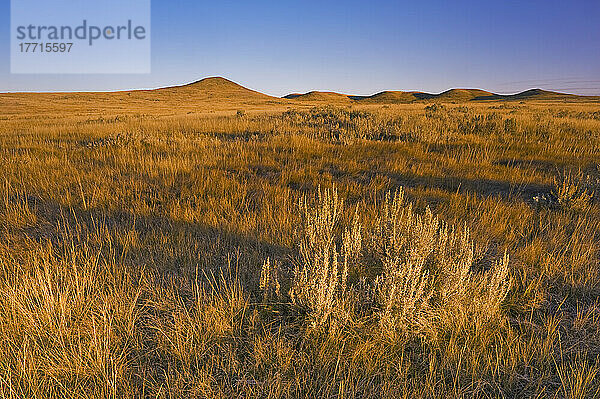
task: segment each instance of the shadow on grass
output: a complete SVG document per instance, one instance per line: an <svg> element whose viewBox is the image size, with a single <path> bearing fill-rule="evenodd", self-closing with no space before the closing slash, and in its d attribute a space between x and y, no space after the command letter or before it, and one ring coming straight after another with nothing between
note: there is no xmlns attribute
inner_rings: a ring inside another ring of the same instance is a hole
<svg viewBox="0 0 600 399"><path fill-rule="evenodd" d="M531 202L533 196L539 193L549 193L552 189L551 185L535 184L519 184L511 182L480 178L476 179L450 176L414 176L403 174L389 172L373 171L362 172L357 174L347 172L332 166L320 171L329 173L336 179L343 181L350 180L362 184L368 184L378 176L387 178L393 186L415 189L419 188L424 189L436 189L445 191L449 193L456 193L461 194L474 193L481 197L494 197L506 200L513 200L517 199L527 202Z"/></svg>
<svg viewBox="0 0 600 399"><path fill-rule="evenodd" d="M240 281L247 282L250 288L257 288L261 265L266 257L277 258L284 258L291 252L288 248L259 240L248 235L244 235L209 226L176 220L160 214L140 215L121 210L87 209L80 207L68 207L54 201L30 196L28 202L31 209L35 211L38 220L35 224L22 229L22 233L29 239L39 243L50 241L53 245L63 246L68 230L70 237L85 239L97 235L109 235L115 253L120 254L123 262L129 267L150 269L165 279L179 279L199 274L216 275L222 272L236 273Z"/></svg>

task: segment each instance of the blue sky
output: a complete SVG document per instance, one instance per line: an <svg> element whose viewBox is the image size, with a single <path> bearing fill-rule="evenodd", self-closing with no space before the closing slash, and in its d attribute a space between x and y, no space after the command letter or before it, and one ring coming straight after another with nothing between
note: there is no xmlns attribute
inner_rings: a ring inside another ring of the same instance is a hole
<svg viewBox="0 0 600 399"><path fill-rule="evenodd" d="M581 94L600 95L600 0L567 1L541 0L499 1L397 1L380 0L312 1L232 1L152 0L152 73L143 75L11 75L9 55L10 37L10 0L0 0L0 68L0 91L43 91L108 90L159 87L188 82L209 76L223 76L254 89L276 96L313 90L328 90L356 94L370 94L383 90L418 90L438 92L454 87L474 87L505 93L538 87Z"/></svg>

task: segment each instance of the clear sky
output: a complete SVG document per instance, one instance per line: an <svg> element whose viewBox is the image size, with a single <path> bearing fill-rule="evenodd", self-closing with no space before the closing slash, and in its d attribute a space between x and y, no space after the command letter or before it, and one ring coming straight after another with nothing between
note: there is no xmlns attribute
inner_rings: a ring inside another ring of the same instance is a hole
<svg viewBox="0 0 600 399"><path fill-rule="evenodd" d="M0 87L0 91L41 91L108 90L158 87L190 82L209 76L223 76L264 93L280 96L293 92L328 90L354 94L371 94L383 90L417 90L438 92L455 87L481 88L501 93L514 92L536 87L581 94L600 95L600 0L438 1L362 0L328 1L243 0L239 1L152 0L152 74L141 75L11 75L9 58L10 0L0 0Z"/></svg>

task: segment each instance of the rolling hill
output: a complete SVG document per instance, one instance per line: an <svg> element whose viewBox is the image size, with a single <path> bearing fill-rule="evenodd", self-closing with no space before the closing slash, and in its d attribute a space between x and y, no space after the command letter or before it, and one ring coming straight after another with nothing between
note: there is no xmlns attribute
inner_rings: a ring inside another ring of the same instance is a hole
<svg viewBox="0 0 600 399"><path fill-rule="evenodd" d="M361 97L354 97L363 103L370 104L391 104L410 103L416 101L428 99L433 97L434 95L427 93L411 91L410 92L398 91L385 91L378 93L371 96Z"/></svg>
<svg viewBox="0 0 600 399"><path fill-rule="evenodd" d="M130 92L133 94L141 93L159 95L175 95L191 97L206 101L207 100L224 100L253 101L278 100L277 98L252 90L222 77L209 77L198 81L187 84L150 90L136 91Z"/></svg>
<svg viewBox="0 0 600 399"><path fill-rule="evenodd" d="M302 94L294 93L281 98L273 97L245 87L222 77L210 77L187 84L162 88L108 92L5 93L0 93L0 115L25 115L29 114L48 115L67 110L73 114L87 115L112 114L152 114L157 113L175 115L192 113L197 114L231 113L241 109L245 111L272 110L282 110L293 105L299 107L325 104L342 105L362 104L367 105L403 104L417 102L444 102L461 103L483 101L600 102L600 97L584 96L554 92L540 89L531 89L515 94L497 94L479 89L450 89L438 94L433 94L416 91L383 91L369 96L349 95L324 91L313 91Z"/></svg>
<svg viewBox="0 0 600 399"><path fill-rule="evenodd" d="M519 100L563 100L583 98L595 98L588 96L580 96L571 94L548 91L540 89L531 89L515 94L511 95L507 95L499 96L502 98L510 100L510 99Z"/></svg>
<svg viewBox="0 0 600 399"><path fill-rule="evenodd" d="M530 89L519 93L504 95L494 93L480 89L469 89L462 88L458 89L450 89L438 94L434 94L416 91L383 91L373 95L368 96L352 95L345 95L332 92L311 92L304 94L291 94L284 97L283 98L295 101L303 101L348 103L373 104L403 104L421 101L426 101L449 102L460 103L474 101L523 101L527 100L536 101L600 101L600 97L584 96L548 91L540 89Z"/></svg>
<svg viewBox="0 0 600 399"><path fill-rule="evenodd" d="M350 96L338 93L332 92L313 91L303 94L294 93L283 97L286 99L290 99L298 101L313 102L320 102L343 103L350 103L352 100Z"/></svg>
<svg viewBox="0 0 600 399"><path fill-rule="evenodd" d="M247 111L271 108L276 109L284 109L286 101L247 88L222 77L211 77L187 84L162 88L109 92L15 93L0 93L0 115L9 115L34 113L44 115L66 110L74 114L93 115L104 113L113 114L136 114L140 113L183 114L191 113L202 114L220 112L230 112L242 109Z"/></svg>
<svg viewBox="0 0 600 399"><path fill-rule="evenodd" d="M450 89L432 97L438 100L449 101L463 102L467 101L496 99L497 95L490 92L479 89Z"/></svg>

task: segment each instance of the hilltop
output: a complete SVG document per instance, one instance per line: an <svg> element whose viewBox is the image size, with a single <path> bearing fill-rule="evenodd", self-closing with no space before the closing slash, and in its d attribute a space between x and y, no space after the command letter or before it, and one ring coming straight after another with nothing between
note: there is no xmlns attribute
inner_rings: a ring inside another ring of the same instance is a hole
<svg viewBox="0 0 600 399"><path fill-rule="evenodd" d="M142 91L145 93L166 94L185 95L207 100L218 100L222 99L247 101L252 100L278 100L278 99L248 88L222 77L209 77L194 82L182 85Z"/></svg>

